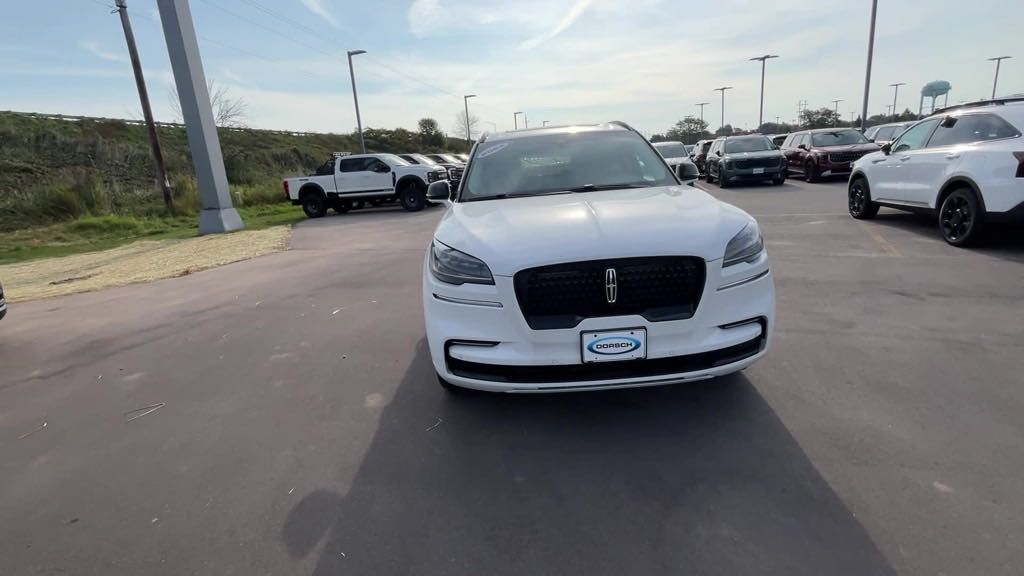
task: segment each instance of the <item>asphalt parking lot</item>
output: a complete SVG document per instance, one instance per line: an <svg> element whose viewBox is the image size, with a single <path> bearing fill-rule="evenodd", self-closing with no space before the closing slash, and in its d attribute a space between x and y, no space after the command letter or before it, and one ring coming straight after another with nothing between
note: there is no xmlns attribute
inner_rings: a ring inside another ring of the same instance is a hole
<svg viewBox="0 0 1024 576"><path fill-rule="evenodd" d="M876 221L858 222L846 215L845 183L807 184L791 180L782 186L745 186L711 192L758 217L771 254L779 298L775 345L767 358L741 375L679 387L550 396L448 395L436 384L423 338L419 284L423 254L441 209L409 214L395 210L366 211L301 223L288 251L176 279L16 305L0 325L0 553L5 574L890 574L1017 574L1024 563L1024 307L1024 233L1003 229L989 249L961 250L946 246L930 221L884 210Z"/></svg>

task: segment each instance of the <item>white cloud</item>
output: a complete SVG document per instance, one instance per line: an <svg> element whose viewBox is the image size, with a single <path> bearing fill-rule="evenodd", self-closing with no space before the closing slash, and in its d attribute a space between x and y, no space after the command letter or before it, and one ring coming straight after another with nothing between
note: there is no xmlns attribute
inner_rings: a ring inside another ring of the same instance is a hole
<svg viewBox="0 0 1024 576"><path fill-rule="evenodd" d="M338 28L339 24L336 18L324 4L324 0L301 0L302 4L314 14L324 19L327 23L336 28Z"/></svg>
<svg viewBox="0 0 1024 576"><path fill-rule="evenodd" d="M423 37L443 24L443 15L440 4L440 0L415 0L411 5L407 13L409 29L416 37Z"/></svg>
<svg viewBox="0 0 1024 576"><path fill-rule="evenodd" d="M128 56L124 54L103 49L98 42L92 41L81 41L78 46L95 56L101 59L114 62L128 62L129 60Z"/></svg>
<svg viewBox="0 0 1024 576"><path fill-rule="evenodd" d="M553 38L571 26L586 10L592 2L592 0L576 0L573 5L554 28L548 32L531 38L525 41L520 45L520 49L527 50L536 47Z"/></svg>

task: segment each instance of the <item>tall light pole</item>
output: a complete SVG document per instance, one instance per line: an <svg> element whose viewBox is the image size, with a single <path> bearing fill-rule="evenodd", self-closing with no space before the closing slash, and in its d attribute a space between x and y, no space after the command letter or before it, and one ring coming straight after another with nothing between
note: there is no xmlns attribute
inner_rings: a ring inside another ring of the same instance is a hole
<svg viewBox="0 0 1024 576"><path fill-rule="evenodd" d="M762 65L761 76L760 102L759 113L759 121L758 125L759 129L763 122L763 110L764 90L765 68L766 59L778 58L778 55L773 55L767 54L762 56L751 58L748 60L753 61L760 61Z"/></svg>
<svg viewBox="0 0 1024 576"><path fill-rule="evenodd" d="M838 105L840 102L845 101L842 99L836 99L832 101L834 103L835 109L835 115L834 126L836 126L837 125L839 120Z"/></svg>
<svg viewBox="0 0 1024 576"><path fill-rule="evenodd" d="M991 98L994 99L996 98L996 92L999 74L1000 66L1002 60L1012 58L1011 56L999 56L1001 57L988 58L988 61L995 61L996 63L995 75L993 85L992 95Z"/></svg>
<svg viewBox="0 0 1024 576"><path fill-rule="evenodd" d="M120 16L139 95L142 110L149 137L157 174L158 183L161 189L165 206L169 212L173 210L173 199L158 134L153 117L142 68L127 10L126 0L116 0L116 10Z"/></svg>
<svg viewBox="0 0 1024 576"><path fill-rule="evenodd" d="M724 99L725 91L734 87L728 86L724 86L719 88L714 89L714 91L721 91L721 127L725 127L724 116L724 109L725 111L724 103Z"/></svg>
<svg viewBox="0 0 1024 576"><path fill-rule="evenodd" d="M871 73L876 22L877 8L877 0L872 0L872 5L870 23L869 42L868 47L864 94L862 105L861 128L862 133L866 128L867 116L868 110Z"/></svg>
<svg viewBox="0 0 1024 576"><path fill-rule="evenodd" d="M364 155L366 150L361 123L357 93L352 60L353 56L366 53L366 50L349 50L347 53L354 103L361 148Z"/></svg>
<svg viewBox="0 0 1024 576"><path fill-rule="evenodd" d="M476 97L476 94L470 94L468 95L464 95L465 121L466 121L466 134L467 146L471 146L471 138L470 119L468 109L468 99Z"/></svg>
<svg viewBox="0 0 1024 576"><path fill-rule="evenodd" d="M704 114L704 106L711 104L708 102L702 102L696 104L700 109L700 119L703 126Z"/></svg>
<svg viewBox="0 0 1024 576"><path fill-rule="evenodd" d="M518 131L518 115L522 114L524 113L520 111L518 112L514 112L514 129Z"/></svg>
<svg viewBox="0 0 1024 576"><path fill-rule="evenodd" d="M898 83L894 83L889 85L890 87L894 87L894 96L892 108L893 121L896 122L896 110L897 102L898 90L900 86L905 85L902 81Z"/></svg>

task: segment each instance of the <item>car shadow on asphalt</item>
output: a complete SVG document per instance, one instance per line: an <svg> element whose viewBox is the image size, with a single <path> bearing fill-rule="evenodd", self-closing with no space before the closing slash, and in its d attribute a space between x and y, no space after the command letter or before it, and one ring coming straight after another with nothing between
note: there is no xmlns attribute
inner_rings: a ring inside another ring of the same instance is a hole
<svg viewBox="0 0 1024 576"><path fill-rule="evenodd" d="M1019 224L1000 223L989 225L981 242L967 250L984 254L991 256L1016 262L1024 262L1024 232ZM877 224L910 232L932 239L937 243L944 244L945 242L938 228L936 216L915 214L911 213L886 211L879 213L871 224Z"/></svg>
<svg viewBox="0 0 1024 576"><path fill-rule="evenodd" d="M560 395L518 396L471 392L445 393L437 384L425 344L422 340L393 399L380 415L379 428L347 494L328 488L308 493L289 513L280 535L289 554L296 559L317 555L315 574L589 574L893 574L893 570L862 527L820 475L755 387L743 375L673 387Z"/></svg>

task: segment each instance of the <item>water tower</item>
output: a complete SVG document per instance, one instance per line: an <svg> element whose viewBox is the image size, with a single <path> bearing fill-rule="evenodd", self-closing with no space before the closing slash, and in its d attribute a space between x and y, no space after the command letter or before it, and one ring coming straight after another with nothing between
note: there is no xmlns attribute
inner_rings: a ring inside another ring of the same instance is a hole
<svg viewBox="0 0 1024 576"><path fill-rule="evenodd" d="M926 83L921 90L921 97L919 109L919 116L923 115L923 104L925 97L931 97L932 101L931 106L931 112L934 112L936 99L940 96L944 96L944 107L948 102L948 94L951 89L951 84L943 80L939 80Z"/></svg>

